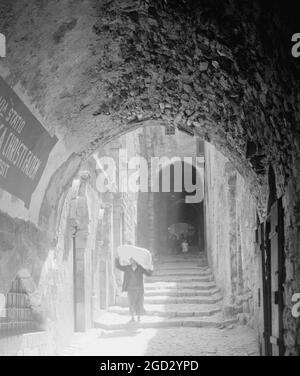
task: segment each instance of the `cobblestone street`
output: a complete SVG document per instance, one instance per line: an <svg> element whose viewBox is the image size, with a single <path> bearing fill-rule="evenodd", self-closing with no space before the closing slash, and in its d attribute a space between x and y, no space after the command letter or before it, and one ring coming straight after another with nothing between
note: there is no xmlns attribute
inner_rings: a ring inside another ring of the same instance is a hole
<svg viewBox="0 0 300 376"><path fill-rule="evenodd" d="M257 336L254 330L247 326L241 326L235 317L225 318L222 313L220 302L221 296L213 280L206 258L196 259L191 256L184 258L178 256L162 260L155 270L154 275L145 280L145 307L148 314L143 317L141 323L128 324L129 319L127 297L117 299L118 305L112 307L94 321L95 328L84 334L76 334L70 347L65 350L62 355L127 356L140 355L157 356L164 356L239 355L258 355Z"/></svg>
<svg viewBox="0 0 300 376"><path fill-rule="evenodd" d="M73 356L139 356L143 355L154 356L245 356L253 356L258 355L258 347L254 330L244 326L233 326L222 329L214 328L197 328L141 329L137 328L129 330L111 331L106 331L99 329L95 329L83 334L76 334L71 345L60 355Z"/></svg>
<svg viewBox="0 0 300 376"><path fill-rule="evenodd" d="M187 370L188 357L214 356L300 357L300 21L299 0L103 0L0 0L0 357L61 356L75 365L77 356L94 356L100 359L96 371L120 371L121 367L110 367L106 359L137 356L141 365L144 357L152 356L156 364L165 362L158 357L184 357L175 371ZM84 376L94 376L84 368Z"/></svg>

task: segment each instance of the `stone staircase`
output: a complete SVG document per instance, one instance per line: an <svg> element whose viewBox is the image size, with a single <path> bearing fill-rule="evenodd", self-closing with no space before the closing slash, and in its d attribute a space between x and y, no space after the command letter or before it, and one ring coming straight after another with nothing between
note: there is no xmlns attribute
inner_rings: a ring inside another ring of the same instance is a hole
<svg viewBox="0 0 300 376"><path fill-rule="evenodd" d="M189 254L189 255L168 256L162 257L155 262L155 270L152 276L145 278L145 307L147 315L143 316L139 327L148 328L171 327L178 327L182 326L193 327L221 327L235 323L237 321L235 317L231 318L224 318L222 312L222 297L214 282L213 276L205 258ZM110 307L109 310L99 316L94 323L95 327L110 330L118 330L128 327L129 316L127 298L126 293L121 296L117 297L115 306Z"/></svg>

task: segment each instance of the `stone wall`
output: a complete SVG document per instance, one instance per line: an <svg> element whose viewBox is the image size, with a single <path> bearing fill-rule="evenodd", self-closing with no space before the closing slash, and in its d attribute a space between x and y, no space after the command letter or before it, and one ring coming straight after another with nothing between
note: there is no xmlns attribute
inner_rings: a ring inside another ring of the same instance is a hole
<svg viewBox="0 0 300 376"><path fill-rule="evenodd" d="M29 222L14 219L0 211L0 292L2 299L8 291L12 282L19 271L25 268L32 278L35 287L30 296L34 312L39 314L38 328L44 331L43 341L47 343L48 354L57 353L68 344L75 328L79 331L84 331L92 327L94 318L110 305L114 304L117 291L116 274L119 278L119 288L121 275L115 271L114 260L117 245L124 241L123 234L128 234L134 241L136 226L136 204L130 192L122 196L110 192L104 193L98 191L97 182L101 169L97 164L97 158L91 158L83 165L71 183L65 187L51 219L55 238L49 240L49 232L44 232ZM7 344L18 343L17 349L19 354L32 352L42 354L44 350L37 349L32 338L32 349L28 348L26 335L7 340ZM75 231L76 265L76 273L74 277L73 269L73 235ZM100 155L114 156L109 145L101 151ZM123 146L134 152L131 147L129 134L123 141ZM74 311L74 278L76 281L76 323ZM119 237L116 236L115 227L122 230ZM120 221L118 226L116 220Z"/></svg>
<svg viewBox="0 0 300 376"><path fill-rule="evenodd" d="M300 215L299 204L296 203L296 197L299 197L299 193L296 193L299 186L299 179L298 183L291 181L283 198L283 204L285 215L284 223L285 229L284 233L285 241L285 266L286 280L284 286L284 301L285 305L284 314L284 325L285 331L284 336L286 347L286 355L300 355L300 320L292 316L291 312L293 304L291 300L292 296L300 291L300 220ZM298 162L300 166L300 160Z"/></svg>
<svg viewBox="0 0 300 376"><path fill-rule="evenodd" d="M7 233L13 235L13 242L11 246L7 243L2 243L0 248L1 272L1 293L6 294L15 276L20 269L26 268L34 280L36 288L31 297L35 306L40 312L43 318L40 324L40 329L48 330L48 335L44 337L50 340L51 353L55 352L58 348L53 347L55 338L61 338L57 343L58 347L67 343L66 340L71 334L73 329L72 324L72 274L72 257L70 235L70 229L68 221L68 206L63 206L61 214L61 220L59 225L56 243L52 244L47 239L47 235L33 227L30 232L30 224L21 220L16 221L1 213L1 230L6 229ZM25 351L28 346L24 341L20 335L19 337L6 341L10 343L19 343L15 348L19 351ZM66 197L66 202L70 202L70 198ZM2 239L6 239L3 235ZM20 236L20 240L16 239ZM21 348L24 344L25 348Z"/></svg>
<svg viewBox="0 0 300 376"><path fill-rule="evenodd" d="M255 242L256 216L256 202L251 196L248 188L244 180L227 159L211 145L206 142L205 147L205 202L206 224L206 247L209 263L212 268L217 284L224 296L224 307L225 311L237 313L241 323L247 323L258 328L259 322L257 297L259 285L259 270Z"/></svg>
<svg viewBox="0 0 300 376"><path fill-rule="evenodd" d="M48 333L44 332L36 332L34 333L28 333L23 335L4 338L0 338L0 355L3 356L48 356L55 355L54 349L55 347Z"/></svg>
<svg viewBox="0 0 300 376"><path fill-rule="evenodd" d="M162 126L147 126L149 127L139 129L131 133L139 134L140 146L140 155L148 161L148 192L140 192L138 196L138 242L148 248L154 253L158 252L156 241L158 236L157 232L157 223L159 213L165 212L165 216L167 219L167 211L171 208L162 207L168 203L163 200L159 203L158 197L158 193L152 192L151 185L152 174L151 163L151 158L159 158L163 159L165 157L169 159L170 163L177 158L183 161L184 158L193 158L193 163L196 163L197 151L197 143L199 139L186 134L181 131L177 130L171 135L166 135L166 129ZM203 182L203 165L197 166Z"/></svg>
<svg viewBox="0 0 300 376"><path fill-rule="evenodd" d="M19 0L11 2L0 0L0 29L7 37L7 58L0 61L0 72L49 132L57 135L59 141L50 156L48 165L35 192L29 210L21 202L6 192L0 193L0 210L11 217L5 217L14 230L20 226L16 239L21 239L20 250L28 240L27 234L33 231L38 238L45 236L38 252L33 253L35 262L42 262L35 273L39 274L52 246L45 245L56 241L55 218L60 200L67 190L78 170L81 160L86 158L102 144L127 131L142 125L173 125L199 135L214 144L236 167L257 199L261 219L266 212L267 182L267 170L271 164L275 170L278 197L284 193L286 254L285 325L288 354L299 353L299 323L291 317L291 296L300 289L299 225L300 153L299 63L291 57L290 44L291 36L295 31L297 12L284 4L278 8L278 2L252 0L200 1L178 1L179 7L171 0L138 0L114 1L96 0L47 2L38 0ZM6 219L1 224L5 229Z"/></svg>
<svg viewBox="0 0 300 376"><path fill-rule="evenodd" d="M292 153L296 153L299 148L297 125L299 121L297 82L299 71L287 45L291 38L287 31L290 26L270 3L269 9L255 1L244 0L242 4L234 0L222 1L222 6L203 0L198 5L192 1L186 1L176 8L172 1L94 1L86 0L82 2L60 1L55 4L49 3L16 1L9 6L3 2L0 21L3 32L8 36L8 58L1 62L1 72L48 130L57 134L59 141L49 160L49 166L38 189L38 203L27 212L19 205L20 215L27 216L37 211L54 171L74 153L86 156L104 142L127 130L136 128L140 124L171 124L199 134L217 145L237 167L259 197L264 191L261 186L266 181L260 172L271 161L278 176L278 184L282 190L290 176L294 175ZM245 155L246 146L250 141L256 146L249 165ZM33 23L27 23L32 14ZM50 199L46 193L46 205ZM261 175L257 180L256 173Z"/></svg>
<svg viewBox="0 0 300 376"><path fill-rule="evenodd" d="M0 293L5 295L18 271L25 268L32 277L35 284L35 290L31 291L30 298L35 315L39 314L37 328L44 330L44 334L26 334L1 340L1 344L5 344L6 350L0 349L0 353L23 354L42 355L59 353L63 347L68 344L74 331L74 289L72 236L77 225L79 230L76 236L76 255L77 271L76 275L77 295L77 330L86 330L93 325L93 317L99 313L100 305L100 286L99 280L100 270L99 262L103 254L111 269L107 275L108 280L106 284L109 296L114 296L114 276L112 272L114 268L111 258L111 249L105 249L98 246L99 234L103 235L98 227L102 225L99 213L102 203L102 199L96 189L96 175L92 165L88 165L74 180L72 185L61 198L56 215L56 240L52 243L48 240L47 235L23 220L15 221L5 214L1 213L1 229L3 233L1 237L0 256L1 274ZM114 303L114 298L110 297L110 303ZM12 352L12 344L17 346Z"/></svg>

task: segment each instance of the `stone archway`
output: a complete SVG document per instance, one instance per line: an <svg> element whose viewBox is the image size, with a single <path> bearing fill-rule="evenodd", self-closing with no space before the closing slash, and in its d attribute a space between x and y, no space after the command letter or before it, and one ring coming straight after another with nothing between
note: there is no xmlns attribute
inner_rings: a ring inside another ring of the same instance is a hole
<svg viewBox="0 0 300 376"><path fill-rule="evenodd" d="M67 174L73 174L80 160L73 160L77 156L85 157L97 147L117 135L141 125L152 124L174 125L203 136L214 144L234 163L249 182L260 199L265 181L264 175L256 176L257 158L263 163L272 162L277 173L283 177L278 180L282 190L291 166L291 157L282 150L281 156L286 162L281 168L276 146L288 129L294 135L295 113L289 111L295 104L293 95L296 91L293 76L297 69L288 71L284 63L277 69L271 53L257 68L256 62L268 41L261 29L269 17L270 28L276 28L271 8L267 16L264 7L246 0L242 8L229 0L212 13L212 5L205 1L198 5L191 1L184 2L177 8L172 1L147 1L109 2L103 1L86 1L81 4L58 2L54 10L51 4L36 2L18 2L6 7L13 20L10 27L4 23L2 28L16 39L8 39L9 58L3 63L2 69L8 81L22 93L24 89L28 98L22 94L26 102L33 102L38 111L46 121L45 126L51 131L55 131L61 141L56 150L60 155L60 164L68 181ZM50 198L53 193L49 184L41 213L41 223L48 225ZM249 164L245 156L246 145L251 141L258 147ZM248 14L255 14L258 26L256 31L248 20ZM286 59L284 47L274 49L281 59ZM27 22L29 13L34 15L34 27L29 26ZM274 85L270 85L270 67L274 68ZM278 101L286 104L283 113L277 108ZM72 168L61 163L71 156ZM15 18L17 8L22 8L22 17ZM246 22L244 27L234 21L237 17ZM47 56L49 64L43 64L42 56ZM17 44L18 37L23 39L22 48ZM55 170L52 165L48 175L48 180ZM237 25L235 29L230 28L232 23ZM250 31L252 39L246 39ZM31 59L29 51L36 57ZM34 79L30 79L34 71Z"/></svg>
<svg viewBox="0 0 300 376"><path fill-rule="evenodd" d="M86 297L86 291L87 267L86 250L88 241L89 229L89 222L90 220L86 190L88 175L89 174L83 173L73 182L73 194L74 194L71 207L71 217L74 222L73 243L73 293L74 315L74 331L85 331L90 324L91 307L90 303Z"/></svg>
<svg viewBox="0 0 300 376"><path fill-rule="evenodd" d="M19 0L14 2L0 2L5 15L0 17L1 30L7 37L8 58L1 61L0 72L51 133L55 133L60 140L49 159L49 163L34 196L29 211L11 197L1 196L1 208L11 216L28 220L47 232L55 239L55 218L61 195L70 185L80 165L94 150L118 135L141 126L154 125L175 126L188 132L199 135L212 143L228 157L248 183L257 199L260 216L265 215L268 190L266 170L272 164L276 177L277 195L285 194L286 224L285 233L289 235L286 246L287 260L287 303L299 285L299 277L295 273L294 260L299 244L299 189L298 178L300 174L299 151L300 147L299 132L298 80L299 70L295 61L291 60L287 42L293 25L289 25L284 18L275 19L274 10L278 5L247 0L242 2L227 0L215 7L215 2L203 1L197 3L191 0L183 1L176 7L174 1L141 0L109 1L86 0L81 2L59 1L54 5L49 2ZM286 330L295 338L294 323L286 322ZM245 155L249 145L253 145L251 156ZM296 345L290 345L292 353Z"/></svg>
<svg viewBox="0 0 300 376"><path fill-rule="evenodd" d="M183 200L179 200L171 205L169 214L168 223L169 228L174 225L179 224L185 224L185 229L177 231L177 233L183 233L187 239L189 244L189 252L198 253L198 252L203 253L204 251L204 214L203 201L197 204L188 204Z"/></svg>
<svg viewBox="0 0 300 376"><path fill-rule="evenodd" d="M157 174L156 179L159 179L159 192L153 192L153 205L152 212L153 230L151 235L154 248L158 254L180 252L175 242L170 242L170 236L169 227L173 224L183 222L193 224L197 230L198 242L194 243L195 248L199 248L197 251L204 250L204 214L203 206L204 192L204 170L197 165L196 154L190 161L186 158L182 160L176 156L172 159L161 159L162 165ZM191 189L196 187L198 188L192 191Z"/></svg>

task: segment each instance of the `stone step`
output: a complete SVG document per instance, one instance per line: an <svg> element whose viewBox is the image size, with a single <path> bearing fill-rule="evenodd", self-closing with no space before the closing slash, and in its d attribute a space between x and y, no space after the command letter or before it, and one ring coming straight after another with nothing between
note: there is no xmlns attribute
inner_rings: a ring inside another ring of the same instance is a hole
<svg viewBox="0 0 300 376"><path fill-rule="evenodd" d="M221 312L221 308L219 305L215 304L202 305L196 304L145 304L145 309L148 316L171 317L206 317ZM109 308L109 312L115 313L128 316L129 312L128 307L114 306Z"/></svg>
<svg viewBox="0 0 300 376"><path fill-rule="evenodd" d="M145 288L145 292L148 291L154 291L164 289L170 289L174 291L180 290L183 289L187 290L186 289L194 291L195 290L201 291L210 290L216 288L216 284L212 281L208 282L171 282L163 281L165 282L157 281L152 281L151 283L145 282L144 286Z"/></svg>
<svg viewBox="0 0 300 376"><path fill-rule="evenodd" d="M155 271L165 271L182 270L186 270L190 271L194 270L199 271L211 271L211 269L207 266L198 266L194 264L186 264L182 265L178 264L154 264L154 267Z"/></svg>
<svg viewBox="0 0 300 376"><path fill-rule="evenodd" d="M195 261L193 262L155 262L153 263L156 268L158 267L161 268L174 268L178 269L187 268L201 268L205 269L209 268L209 266L206 262L205 264Z"/></svg>
<svg viewBox="0 0 300 376"><path fill-rule="evenodd" d="M196 296L188 297L183 297L161 296L148 297L147 295L144 299L145 304L149 304L153 305L160 304L158 305L165 304L169 304L180 305L184 304L188 305L193 304L191 305L200 304L214 304L219 302L223 299L218 293L213 296L195 297ZM128 307L128 298L125 296L117 296L116 299L116 305L124 307Z"/></svg>
<svg viewBox="0 0 300 376"><path fill-rule="evenodd" d="M155 270L152 276L153 277L161 277L169 276L173 277L174 276L183 277L187 277L191 276L194 277L198 277L212 276L211 272L208 270L206 271L194 269L195 270L186 270L175 269L171 270Z"/></svg>
<svg viewBox="0 0 300 376"><path fill-rule="evenodd" d="M162 289L146 290L145 293L145 297L160 296L171 296L182 297L195 296L204 297L213 295L219 293L220 291L219 289L215 288L205 290L187 289L172 289L160 288Z"/></svg>
<svg viewBox="0 0 300 376"><path fill-rule="evenodd" d="M182 283L203 282L209 282L213 281L213 277L212 275L202 276L174 276L170 275L172 276L155 276L147 277L145 278L145 282L149 283L162 282L171 282Z"/></svg>
<svg viewBox="0 0 300 376"><path fill-rule="evenodd" d="M175 258L164 258L154 259L154 263L165 264L180 264L178 263L185 264L193 264L199 266L208 266L208 262L206 259L196 258L177 258L173 257Z"/></svg>
<svg viewBox="0 0 300 376"><path fill-rule="evenodd" d="M141 322L142 323L138 323L128 324L129 318L123 315L116 314L112 313L105 313L97 318L94 322L94 328L100 328L106 330L111 330L134 329L135 327L142 328L154 328L185 327L223 327L237 323L237 318L224 319L220 314L209 317L205 317L199 318L195 317L177 318L167 318L151 316L143 316Z"/></svg>
<svg viewBox="0 0 300 376"><path fill-rule="evenodd" d="M206 256L201 255L189 254L190 255L182 254L178 254L176 255L154 256L153 259L158 261L167 262L187 261L193 261L208 262L208 260Z"/></svg>
<svg viewBox="0 0 300 376"><path fill-rule="evenodd" d="M189 264L208 266L208 259L198 258L155 258L153 259L154 263L160 263L161 265L166 264L172 264L177 265L180 263L184 264L182 265Z"/></svg>

